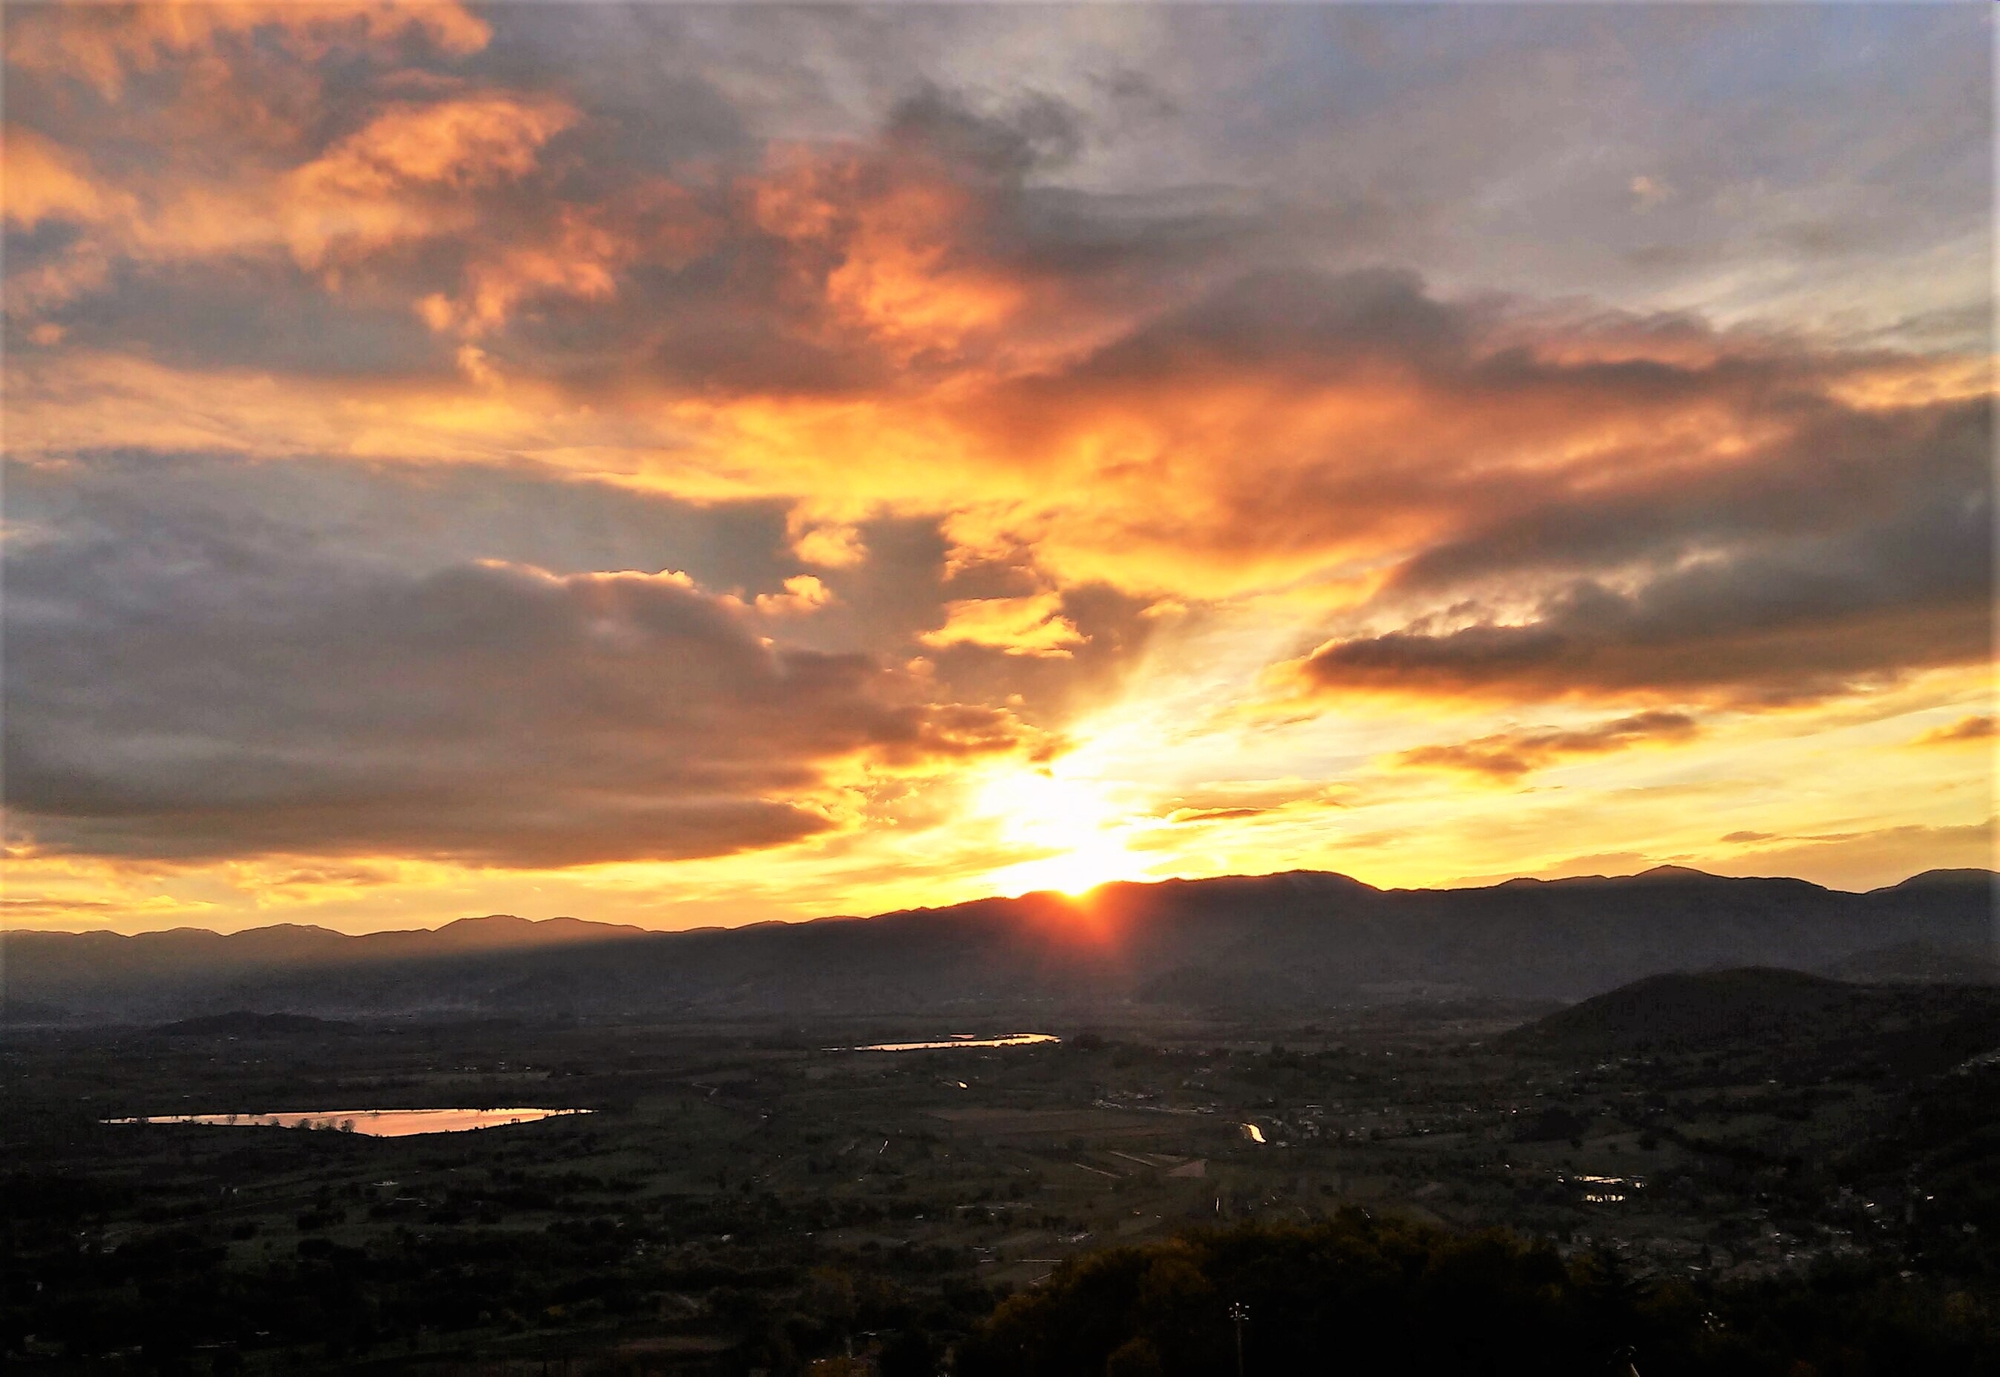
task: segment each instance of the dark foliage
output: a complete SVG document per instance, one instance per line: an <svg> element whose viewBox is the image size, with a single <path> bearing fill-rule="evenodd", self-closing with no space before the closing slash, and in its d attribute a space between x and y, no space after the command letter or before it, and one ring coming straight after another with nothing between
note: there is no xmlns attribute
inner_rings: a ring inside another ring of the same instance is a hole
<svg viewBox="0 0 2000 1377"><path fill-rule="evenodd" d="M1231 1305L1242 1305L1246 1373L1390 1372L1460 1376L1624 1373L1616 1355L1629 1347L1646 1377L1709 1374L1786 1377L2000 1373L2000 1331L1987 1299L1860 1272L1831 1272L1703 1296L1684 1283L1639 1284L1603 1256L1562 1257L1550 1246L1500 1231L1461 1235L1347 1211L1333 1222L1308 1226L1246 1227L1097 1253L1061 1267L1047 1285L1006 1300L960 1350L960 1377L1101 1377L1108 1373L1203 1377L1236 1370Z"/></svg>

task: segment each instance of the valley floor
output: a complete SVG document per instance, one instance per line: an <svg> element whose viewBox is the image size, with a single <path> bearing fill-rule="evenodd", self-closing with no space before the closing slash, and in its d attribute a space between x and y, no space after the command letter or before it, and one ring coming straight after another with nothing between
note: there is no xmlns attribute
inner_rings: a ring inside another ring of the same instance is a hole
<svg viewBox="0 0 2000 1377"><path fill-rule="evenodd" d="M1984 1327L2000 1323L2000 1065L1976 1054L2000 1043L1992 992L1910 988L1795 1035L1622 1049L1507 1033L1538 1011L1501 1005L1329 1011L1312 1022L1027 1027L986 1018L947 1028L901 1022L708 1027L407 1024L254 1036L115 1031L11 1034L0 1054L7 1241L0 1345L14 1370L210 1372L932 1372L1004 1295L1040 1285L1068 1258L1220 1224L1322 1220L1350 1208L1464 1231L1500 1225L1644 1281L1671 1279L1706 1293L1850 1268L1953 1298ZM333 1130L104 1123L124 1117L305 1110L527 1106L594 1111L476 1132L382 1139ZM1015 1031L1058 1033L1061 1043L890 1052L833 1049Z"/></svg>

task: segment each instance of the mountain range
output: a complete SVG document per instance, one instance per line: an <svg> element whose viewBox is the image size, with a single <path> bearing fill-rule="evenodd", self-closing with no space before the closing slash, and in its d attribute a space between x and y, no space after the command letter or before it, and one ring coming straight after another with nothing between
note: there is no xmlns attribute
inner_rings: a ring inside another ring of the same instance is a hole
<svg viewBox="0 0 2000 1377"><path fill-rule="evenodd" d="M1795 879L1728 878L1665 866L1633 877L1524 880L1457 890L1381 890L1338 874L1315 872L1105 886L1081 898L1045 893L859 918L665 932L560 917L537 922L507 915L462 919L437 928L349 936L322 928L284 924L225 935L191 928L136 935L19 930L0 938L10 1022L127 1022L190 1018L235 1010L334 1017L491 1016L622 1018L926 1015L1015 1016L1159 1011L1228 1012L1466 998L1577 1001L1651 975L1760 965L1861 979L1995 980L1997 950L1992 871L1932 871L1869 893L1846 893Z"/></svg>

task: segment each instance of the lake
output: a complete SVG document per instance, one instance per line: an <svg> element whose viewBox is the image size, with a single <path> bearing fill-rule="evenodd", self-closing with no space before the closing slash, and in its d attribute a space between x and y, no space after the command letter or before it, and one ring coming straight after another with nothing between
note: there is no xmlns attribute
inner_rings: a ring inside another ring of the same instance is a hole
<svg viewBox="0 0 2000 1377"><path fill-rule="evenodd" d="M896 1052L927 1050L948 1050L962 1048L986 1048L1059 1043L1060 1037L1042 1033L1022 1033L990 1038L977 1038L970 1035L955 1035L948 1040L877 1044L852 1048L828 1049L837 1050Z"/></svg>
<svg viewBox="0 0 2000 1377"><path fill-rule="evenodd" d="M112 1124L173 1124L186 1123L238 1127L271 1127L352 1132L369 1136L392 1137L475 1130L591 1112L579 1109L517 1108L488 1109L449 1108L321 1111L242 1114L199 1114L138 1117L103 1121Z"/></svg>

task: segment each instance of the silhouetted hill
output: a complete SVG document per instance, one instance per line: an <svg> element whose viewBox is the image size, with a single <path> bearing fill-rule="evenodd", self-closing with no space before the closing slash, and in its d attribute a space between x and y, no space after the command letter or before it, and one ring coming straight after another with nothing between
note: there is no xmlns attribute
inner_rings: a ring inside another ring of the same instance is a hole
<svg viewBox="0 0 2000 1377"><path fill-rule="evenodd" d="M1649 977L1583 1001L1506 1035L1505 1041L1519 1045L1597 1055L1643 1053L1689 1048L1731 1039L1784 1036L1789 1028L1855 1002L1863 995L1855 986L1798 971L1766 967L1699 973L1669 973Z"/></svg>
<svg viewBox="0 0 2000 1377"><path fill-rule="evenodd" d="M1976 868L1947 868L1921 872L1897 884L1874 892L1880 894L1892 893L1905 890L1966 885L1977 885L1992 890L1996 882L1995 872Z"/></svg>
<svg viewBox="0 0 2000 1377"><path fill-rule="evenodd" d="M360 1016L496 1013L631 1018L761 1015L1105 1013L1129 1006L1234 1010L1463 997L1577 1000L1659 973L1753 966L1816 970L1900 944L1990 949L1992 877L1986 872L1936 872L1862 895L1788 879L1735 879L1664 867L1636 877L1514 881L1478 889L1381 891L1344 876L1314 872L1106 886L1081 900L1047 893L854 919L661 933L561 918L535 924L512 916L464 920L439 929L348 937L320 928L285 926L224 935L186 929L140 936L19 932L4 937L10 994L98 1019L154 1020L233 1009Z"/></svg>
<svg viewBox="0 0 2000 1377"><path fill-rule="evenodd" d="M1796 971L1766 968L1656 975L1594 997L1505 1034L1498 1044L1515 1051L1550 1054L1564 1059L1669 1056L1693 1052L1739 1054L1747 1047L1779 1050L1794 1080L1809 1083L1826 1075L1869 1074L1905 1080L1942 1073L1972 1057L1992 1053L2000 1042L2000 989L1965 982L1852 984ZM1543 1136L1572 1137L1564 1130Z"/></svg>

